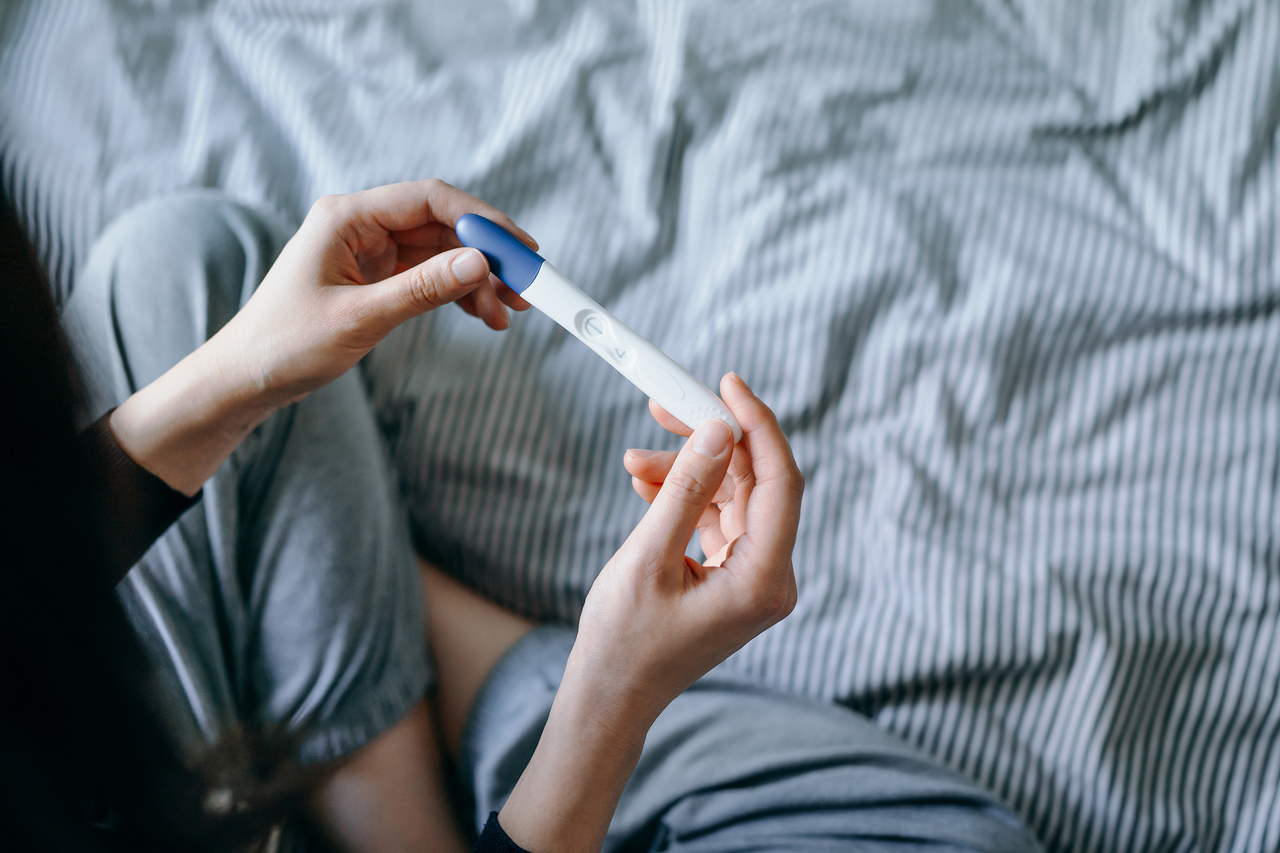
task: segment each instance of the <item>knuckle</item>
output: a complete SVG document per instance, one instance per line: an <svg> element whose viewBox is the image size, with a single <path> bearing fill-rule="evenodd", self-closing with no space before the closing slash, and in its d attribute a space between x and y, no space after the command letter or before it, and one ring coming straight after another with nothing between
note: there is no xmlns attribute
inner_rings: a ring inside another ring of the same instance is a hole
<svg viewBox="0 0 1280 853"><path fill-rule="evenodd" d="M322 221L329 221L337 217L341 203L341 197L336 195L327 195L321 197L314 202L308 214L308 218L315 218Z"/></svg>
<svg viewBox="0 0 1280 853"><path fill-rule="evenodd" d="M667 478L666 483L670 484L673 497L690 504L702 504L708 502L719 485L718 481L713 482L713 477L710 472L694 467L686 467L679 470L673 471Z"/></svg>
<svg viewBox="0 0 1280 853"><path fill-rule="evenodd" d="M424 181L423 186L423 191L428 201L429 205L435 206L443 201L441 197L453 188L444 181L438 178L431 178Z"/></svg>
<svg viewBox="0 0 1280 853"><path fill-rule="evenodd" d="M441 279L439 272L430 265L424 265L416 269L409 280L410 297L417 306L435 307L442 304L443 294L446 289L445 284Z"/></svg>

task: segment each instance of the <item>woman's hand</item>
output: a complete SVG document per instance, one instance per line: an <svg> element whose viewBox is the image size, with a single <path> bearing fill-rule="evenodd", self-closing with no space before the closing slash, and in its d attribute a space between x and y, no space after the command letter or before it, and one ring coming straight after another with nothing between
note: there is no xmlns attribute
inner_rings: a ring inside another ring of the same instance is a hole
<svg viewBox="0 0 1280 853"><path fill-rule="evenodd" d="M730 427L717 420L702 425L678 454L629 453L625 461L638 492L653 506L596 580L585 602L577 638L547 724L534 755L499 816L500 823L514 841L533 852L598 850L621 792L640 755L646 732L658 715L680 692L755 636L790 613L798 597L791 559L797 533L803 480L774 414L732 373L721 381L721 396L743 427L745 437L734 447ZM716 555L702 565L684 555L695 529L701 533L704 550ZM653 415L670 430L689 436L689 430L653 403Z"/></svg>
<svg viewBox="0 0 1280 853"><path fill-rule="evenodd" d="M530 306L493 276L482 253L461 247L452 226L464 213L478 213L502 225L535 249L537 244L500 212L450 185L435 180L394 185L319 200L246 305L213 337L155 381L130 397L113 413L110 424L119 444L134 460L179 491L193 495L251 431L275 411L342 375L401 322L453 301L497 330L508 327L507 307L522 311Z"/></svg>
<svg viewBox="0 0 1280 853"><path fill-rule="evenodd" d="M724 563L735 540L745 531L746 511L755 482L754 470L749 443L744 443L735 448L727 474L697 524L701 548L707 557L706 566L717 567ZM648 503L654 503L678 456L678 452L631 449L624 458L624 465L632 477L633 489ZM692 436L692 430L651 399L649 406L653 417L668 430L684 436ZM742 382L735 373L726 378Z"/></svg>
<svg viewBox="0 0 1280 853"><path fill-rule="evenodd" d="M385 186L358 193L320 198L245 307L209 343L222 348L266 400L279 407L335 379L351 367L401 322L453 301L497 331L509 327L508 307L524 311L530 305L493 275L480 251L462 248L452 226L465 213L477 213L494 220L535 249L537 244L505 215L472 196L436 179Z"/></svg>
<svg viewBox="0 0 1280 853"><path fill-rule="evenodd" d="M654 717L679 693L758 634L790 613L798 597L791 559L797 531L803 480L775 416L734 373L721 380L721 396L743 426L744 438L735 447L730 429L720 421L705 422L678 454L629 451L624 461L638 493L653 506L596 580L584 605L573 667L626 705L629 713L648 705L646 716ZM668 429L688 436L690 429L651 402L652 414ZM685 556L686 546L696 529L705 553L712 555L703 565Z"/></svg>

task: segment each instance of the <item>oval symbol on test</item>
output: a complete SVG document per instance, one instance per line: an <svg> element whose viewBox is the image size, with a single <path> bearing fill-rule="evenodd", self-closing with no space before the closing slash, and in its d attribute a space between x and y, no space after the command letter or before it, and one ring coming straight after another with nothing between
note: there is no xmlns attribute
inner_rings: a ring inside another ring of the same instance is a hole
<svg viewBox="0 0 1280 853"><path fill-rule="evenodd" d="M637 367L637 373L658 392L674 402L684 399L685 391L681 384L663 368L642 360Z"/></svg>
<svg viewBox="0 0 1280 853"><path fill-rule="evenodd" d="M604 328L599 318L593 316L588 318L584 324L586 332L593 337L601 337L604 333Z"/></svg>

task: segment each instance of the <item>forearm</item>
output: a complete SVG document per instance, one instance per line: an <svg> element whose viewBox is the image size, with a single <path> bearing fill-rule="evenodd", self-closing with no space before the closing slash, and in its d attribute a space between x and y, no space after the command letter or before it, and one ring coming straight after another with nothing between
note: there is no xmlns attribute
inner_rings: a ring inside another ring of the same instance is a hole
<svg viewBox="0 0 1280 853"><path fill-rule="evenodd" d="M646 733L657 713L616 694L601 691L598 679L589 678L576 657L572 655L537 748L500 813L499 822L512 841L533 853L593 853L600 849L621 794L640 757Z"/></svg>
<svg viewBox="0 0 1280 853"><path fill-rule="evenodd" d="M193 496L252 431L283 404L254 383L246 372L241 370L232 356L232 345L222 336L215 336L149 385L136 392L114 411L109 424L121 448L137 463L166 482L172 489Z"/></svg>

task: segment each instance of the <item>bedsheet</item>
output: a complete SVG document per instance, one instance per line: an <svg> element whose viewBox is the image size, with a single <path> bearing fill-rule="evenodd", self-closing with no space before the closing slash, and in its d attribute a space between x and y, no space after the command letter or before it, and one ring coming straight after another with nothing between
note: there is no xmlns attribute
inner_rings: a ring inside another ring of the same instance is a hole
<svg viewBox="0 0 1280 853"><path fill-rule="evenodd" d="M186 186L217 186L299 222L314 197L409 178L440 176L502 207L539 239L548 258L602 303L709 383L736 369L780 415L808 481L795 560L801 597L795 613L724 664L765 683L846 704L999 792L1054 851L1273 850L1280 846L1280 505L1280 267L1277 256L1280 5L1262 0L714 2L237 2L10 3L0 14L0 169L63 298L74 286L76 262L105 223L138 200ZM644 511L619 463L625 447L676 447L649 419L641 395L544 317L528 314L501 336L452 309L404 326L363 364L423 552L489 595L535 618L573 622L591 580Z"/></svg>

